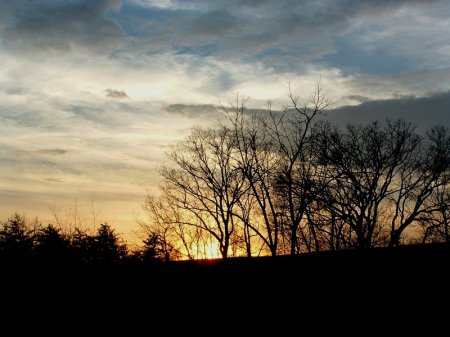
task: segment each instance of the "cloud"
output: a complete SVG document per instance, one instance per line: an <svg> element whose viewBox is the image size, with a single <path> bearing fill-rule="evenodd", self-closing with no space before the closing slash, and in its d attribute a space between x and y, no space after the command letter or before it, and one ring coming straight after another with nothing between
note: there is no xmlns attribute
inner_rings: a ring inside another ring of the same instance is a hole
<svg viewBox="0 0 450 337"><path fill-rule="evenodd" d="M62 183L63 181L63 180L55 178L46 178L45 180L49 182Z"/></svg>
<svg viewBox="0 0 450 337"><path fill-rule="evenodd" d="M175 115L180 115L197 118L198 117L213 117L217 118L220 108L221 107L210 104L203 104L199 105L193 104L190 105L186 104L172 104L165 107L165 111Z"/></svg>
<svg viewBox="0 0 450 337"><path fill-rule="evenodd" d="M346 32L335 37L334 42L336 49L335 53L325 56L323 60L348 72L355 73L355 72L380 75L385 75L437 68L448 67L450 37L442 32L450 30L450 7L448 2L432 1L427 6L412 3L396 7L390 12L376 13L372 10L363 11L349 21Z"/></svg>
<svg viewBox="0 0 450 337"><path fill-rule="evenodd" d="M122 90L107 89L105 90L106 94L106 97L114 98L115 99L129 99L129 96Z"/></svg>
<svg viewBox="0 0 450 337"><path fill-rule="evenodd" d="M64 155L68 153L68 150L63 149L59 149L55 148L57 149L42 149L37 151L37 153L42 154L53 156L60 156Z"/></svg>
<svg viewBox="0 0 450 337"><path fill-rule="evenodd" d="M348 95L343 97L342 98L342 99L347 100L355 101L359 103L362 103L370 100L370 98L365 96L359 95Z"/></svg>
<svg viewBox="0 0 450 337"><path fill-rule="evenodd" d="M342 94L366 96L372 99L407 94L421 95L450 89L447 67L449 38L444 32L450 21L439 13L450 12L450 6L438 1L427 2L427 7L420 1L316 1L232 1L228 2L194 1L125 1L119 12L120 1L41 1L38 6L29 5L21 6L11 2L2 5L8 18L6 26L0 29L4 50L22 55L28 54L15 49L21 46L40 51L58 50L77 51L68 57L38 57L32 52L29 67L19 64L14 72L8 70L5 76L16 78L16 83L26 78L28 87L15 85L10 92L21 90L37 90L36 82L53 95L65 96L68 91L78 96L81 92L105 95L104 88L118 92L122 91L134 99L159 100L166 104L182 101L174 95L182 96L185 104L214 102L238 91L254 97L274 98L280 96L280 90L273 90L273 95L265 88L296 81L307 82L313 76L330 78L344 88L354 83L354 90ZM416 61L420 61L419 73L411 81L403 75L414 74ZM358 103L355 99L345 98L339 104ZM427 48L416 48L422 41L427 41ZM107 98L120 98L113 93L107 94ZM111 83L121 87L121 91L110 87ZM60 12L66 16L67 20L60 19ZM386 70L392 78L386 79ZM30 78L40 72L42 76Z"/></svg>
<svg viewBox="0 0 450 337"><path fill-rule="evenodd" d="M401 11L419 6L423 13L425 4L429 6L440 1L376 1L369 0L351 1L347 0L293 1L288 0L272 1L244 1L240 0L223 2L217 1L189 1L189 9L181 7L182 1L150 1L140 0L133 3L143 6L148 18L154 20L148 42L156 49L168 49L187 46L190 48L181 48L182 52L198 54L206 53L224 59L256 58L260 60L267 60L267 65L283 68L294 68L299 65L299 61L317 60L325 55L336 53L335 39L356 31L360 42L367 32L360 31L360 18L379 20L378 30L384 32L388 29L395 29L399 27L393 20L409 17ZM290 60L290 56L295 56L297 62L290 62L286 66L286 61ZM273 64L274 56L278 56L278 62ZM434 36L429 31L426 35ZM330 58L329 62L337 62Z"/></svg>
<svg viewBox="0 0 450 337"><path fill-rule="evenodd" d="M175 10L181 10L193 9L197 8L195 2L180 1L174 0L128 0L132 3L143 7L152 8L152 7L157 8Z"/></svg>
<svg viewBox="0 0 450 337"><path fill-rule="evenodd" d="M326 119L334 123L342 125L347 123L366 124L378 120L382 121L388 119L393 120L402 119L416 125L420 131L423 131L437 125L445 126L450 128L450 116L449 112L450 102L450 90L449 92L437 94L427 97L414 97L395 99L380 100L368 101L356 106L345 106L328 111Z"/></svg>
<svg viewBox="0 0 450 337"><path fill-rule="evenodd" d="M40 1L35 3L23 0L17 1L6 1L1 5L0 10L4 11L7 24L2 27L1 33L4 44L7 48L22 52L27 51L31 52L42 51L59 51L67 52L82 48L86 52L103 52L118 48L123 45L125 37L119 25L105 16L110 11L120 10L121 0L106 0L90 1L86 0L64 1Z"/></svg>

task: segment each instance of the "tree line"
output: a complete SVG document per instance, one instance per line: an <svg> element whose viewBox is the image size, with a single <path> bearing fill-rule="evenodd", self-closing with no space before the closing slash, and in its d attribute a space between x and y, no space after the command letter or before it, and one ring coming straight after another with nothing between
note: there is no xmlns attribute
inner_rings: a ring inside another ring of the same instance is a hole
<svg viewBox="0 0 450 337"><path fill-rule="evenodd" d="M189 136L168 151L169 164L160 169L162 180L158 197L148 195L145 205L149 218L141 227L159 238L168 257L174 250L188 258L208 257L211 247L215 247L222 257L294 254L326 250L359 249L378 247L393 247L405 243L450 242L449 224L450 210L449 168L450 164L450 134L446 128L438 126L429 130L423 135L417 132L414 125L402 120L338 127L318 118L330 105L319 84L313 94L303 102L296 96L289 92L289 103L280 111L273 111L270 101L266 112L257 114L246 108L245 101L238 97L236 103L230 107L221 107L228 118L213 128L193 128Z"/></svg>
<svg viewBox="0 0 450 337"><path fill-rule="evenodd" d="M0 222L0 264L38 264L71 265L81 265L116 264L133 262L141 262L168 259L160 249L161 245L157 236L151 234L143 241L143 245L132 251L109 224L102 224L94 231L85 230L80 227L68 231L63 226L51 224L44 226L36 221L28 221L25 216L16 213L4 222Z"/></svg>

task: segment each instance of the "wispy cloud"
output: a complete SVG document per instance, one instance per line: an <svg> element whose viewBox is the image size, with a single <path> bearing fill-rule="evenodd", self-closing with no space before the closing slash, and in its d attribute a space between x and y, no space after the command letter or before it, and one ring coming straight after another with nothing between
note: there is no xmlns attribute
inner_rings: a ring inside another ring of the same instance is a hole
<svg viewBox="0 0 450 337"><path fill-rule="evenodd" d="M44 180L51 182L58 183L62 183L63 181L63 180L55 178L47 178Z"/></svg>
<svg viewBox="0 0 450 337"><path fill-rule="evenodd" d="M37 151L39 154L43 154L53 156L60 156L64 155L68 153L68 150L62 149L42 149Z"/></svg>

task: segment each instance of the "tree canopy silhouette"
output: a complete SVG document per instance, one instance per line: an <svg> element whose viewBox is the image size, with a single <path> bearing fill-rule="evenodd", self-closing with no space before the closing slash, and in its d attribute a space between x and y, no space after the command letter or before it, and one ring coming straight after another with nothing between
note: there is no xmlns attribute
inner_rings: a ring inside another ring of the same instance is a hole
<svg viewBox="0 0 450 337"><path fill-rule="evenodd" d="M367 248L381 246L397 246L403 242L448 241L450 142L449 130L441 127L432 128L426 135L417 134L414 125L401 120L338 127L322 121L318 118L330 104L319 85L311 96L303 102L289 92L289 102L281 111L274 111L270 102L266 113L255 115L245 107L245 101L238 98L235 105L230 108L223 107L229 120L211 129L194 128L184 142L172 148L168 154L171 164L162 168L161 196L158 200L149 195L146 202L151 224L145 225L157 230L164 229L174 246L190 258L199 256L197 249L209 241L217 244L223 258L231 255L287 254L348 248Z"/></svg>

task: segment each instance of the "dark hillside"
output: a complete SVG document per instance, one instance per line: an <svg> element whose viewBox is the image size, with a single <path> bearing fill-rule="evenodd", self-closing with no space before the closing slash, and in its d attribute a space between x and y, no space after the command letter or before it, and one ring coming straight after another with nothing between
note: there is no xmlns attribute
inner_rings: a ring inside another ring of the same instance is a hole
<svg viewBox="0 0 450 337"><path fill-rule="evenodd" d="M96 324L102 325L99 316L120 323L125 319L141 327L151 322L156 325L155 319L167 319L176 326L180 319L196 329L204 329L203 323L213 324L219 315L226 314L227 328L237 325L252 329L252 322L259 322L255 327L266 329L265 324L278 331L281 327L275 326L288 317L310 325L305 319L331 318L340 326L339 320L347 318L357 323L375 324L384 315L405 315L409 317L421 317L430 310L437 311L435 303L445 303L448 296L450 247L442 244L423 245L353 251L327 252L289 256L172 262L104 264L79 265L4 265L1 279L2 307L12 313L17 312L60 319L69 327L75 321L84 322L95 317ZM376 316L368 316L373 311L378 311ZM296 317L305 312L307 316Z"/></svg>
<svg viewBox="0 0 450 337"><path fill-rule="evenodd" d="M245 281L257 285L260 280L270 280L277 283L290 282L339 282L352 279L357 280L366 277L389 280L394 278L403 279L411 278L425 280L438 279L447 275L450 264L450 246L447 244L404 245L396 248L375 248L363 250L349 250L313 253L290 256L239 258L166 262L156 261L149 262L128 260L117 263L67 264L43 263L9 263L2 266L4 273L3 281L18 278L36 281L50 279L60 279L70 282L78 282L81 287L86 279L90 282L103 281L112 284L134 281L156 283L165 286L181 282L207 286L208 278L218 282L231 280L233 285Z"/></svg>

